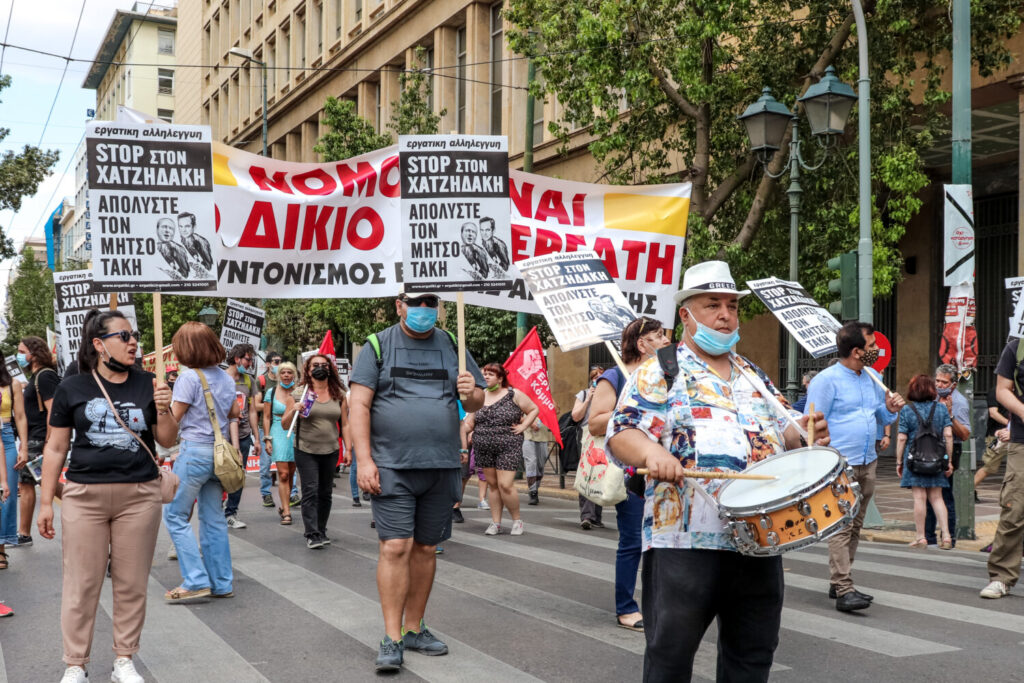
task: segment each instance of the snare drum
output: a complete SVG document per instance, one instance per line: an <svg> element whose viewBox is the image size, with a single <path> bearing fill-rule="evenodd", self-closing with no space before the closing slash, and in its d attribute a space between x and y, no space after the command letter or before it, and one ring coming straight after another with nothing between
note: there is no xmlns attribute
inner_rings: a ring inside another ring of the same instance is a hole
<svg viewBox="0 0 1024 683"><path fill-rule="evenodd" d="M827 538L851 523L858 513L861 503L859 486L844 458L834 449L822 447L807 447L782 453L747 467L745 473L777 476L777 480L729 480L719 490L719 515L729 526L738 549L743 555L771 556L806 546Z"/></svg>

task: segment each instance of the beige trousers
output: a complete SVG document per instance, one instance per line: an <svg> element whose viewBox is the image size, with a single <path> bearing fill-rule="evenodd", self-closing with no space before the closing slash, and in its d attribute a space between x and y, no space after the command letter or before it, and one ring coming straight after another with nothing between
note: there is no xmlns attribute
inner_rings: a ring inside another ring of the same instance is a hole
<svg viewBox="0 0 1024 683"><path fill-rule="evenodd" d="M852 565L859 542L860 533L869 502L872 498L875 489L877 460L867 465L853 465L854 478L860 485L862 499L859 511L852 523L828 539L829 554L830 582L836 586L837 596L854 591L854 586L851 576Z"/></svg>
<svg viewBox="0 0 1024 683"><path fill-rule="evenodd" d="M1024 444L1009 443L1005 446L1006 452L1006 470L1000 494L1000 517L988 562L988 570L991 580L998 580L1011 587L1019 581L1024 537Z"/></svg>
<svg viewBox="0 0 1024 683"><path fill-rule="evenodd" d="M117 656L128 656L137 653L145 617L148 579L158 532L162 507L158 480L142 483L84 484L69 482L65 485L61 511L61 533L63 556L63 579L61 618L65 664L83 666L89 661L97 609L109 557L111 570L113 597L113 649Z"/></svg>

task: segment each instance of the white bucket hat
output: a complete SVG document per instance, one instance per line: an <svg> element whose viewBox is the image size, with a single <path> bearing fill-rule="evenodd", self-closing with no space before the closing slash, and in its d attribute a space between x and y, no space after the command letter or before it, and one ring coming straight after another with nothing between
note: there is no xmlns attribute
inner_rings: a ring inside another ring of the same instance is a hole
<svg viewBox="0 0 1024 683"><path fill-rule="evenodd" d="M733 294L741 298L749 294L750 290L737 290L728 263L721 261L713 260L697 264L687 269L684 274L682 289L674 295L674 301L678 305L690 297L700 294Z"/></svg>

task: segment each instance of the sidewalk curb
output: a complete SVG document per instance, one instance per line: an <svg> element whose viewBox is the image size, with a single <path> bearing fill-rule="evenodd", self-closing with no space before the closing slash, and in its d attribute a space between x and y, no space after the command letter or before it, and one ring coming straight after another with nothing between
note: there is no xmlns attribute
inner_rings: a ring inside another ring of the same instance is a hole
<svg viewBox="0 0 1024 683"><path fill-rule="evenodd" d="M538 490L540 497L547 497L565 500L578 501L578 494L568 481L565 489L557 488L557 486L540 486ZM528 486L525 482L517 481L516 486L517 490L524 494L528 492ZM556 477L559 475L545 475Z"/></svg>

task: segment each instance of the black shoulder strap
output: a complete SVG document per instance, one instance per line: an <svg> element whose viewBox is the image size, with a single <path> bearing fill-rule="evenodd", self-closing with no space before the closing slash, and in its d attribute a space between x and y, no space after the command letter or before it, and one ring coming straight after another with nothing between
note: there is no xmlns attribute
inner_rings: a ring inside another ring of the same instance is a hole
<svg viewBox="0 0 1024 683"><path fill-rule="evenodd" d="M657 350L657 357L665 378L667 391L671 390L679 373L679 368L677 359L676 348L675 344L670 344Z"/></svg>
<svg viewBox="0 0 1024 683"><path fill-rule="evenodd" d="M930 410L927 423L930 429L934 430L933 422L934 414L939 403L933 401L932 404L931 410Z"/></svg>
<svg viewBox="0 0 1024 683"><path fill-rule="evenodd" d="M907 401L906 404L912 411L916 416L920 425L924 425L924 421L920 414L917 410L912 401Z"/></svg>

